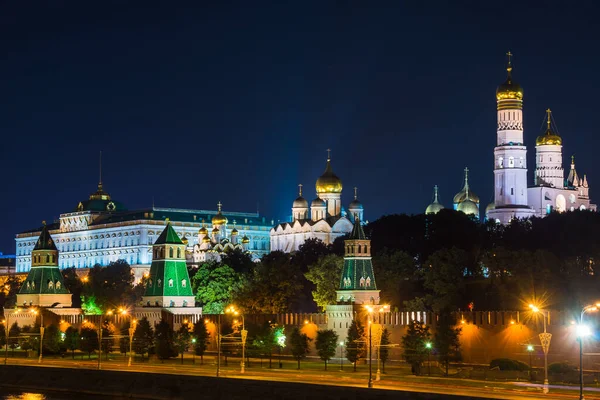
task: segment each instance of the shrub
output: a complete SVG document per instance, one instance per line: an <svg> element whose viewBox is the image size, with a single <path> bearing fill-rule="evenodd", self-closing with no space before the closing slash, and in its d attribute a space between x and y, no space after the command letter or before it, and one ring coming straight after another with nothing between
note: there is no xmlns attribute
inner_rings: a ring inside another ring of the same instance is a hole
<svg viewBox="0 0 600 400"><path fill-rule="evenodd" d="M490 369L497 368L502 371L529 371L529 365L520 361L516 360L503 358L498 358L500 359L495 359L490 362Z"/></svg>
<svg viewBox="0 0 600 400"><path fill-rule="evenodd" d="M548 365L548 373L559 374L573 372L577 370L577 367L574 366L567 362L556 362Z"/></svg>

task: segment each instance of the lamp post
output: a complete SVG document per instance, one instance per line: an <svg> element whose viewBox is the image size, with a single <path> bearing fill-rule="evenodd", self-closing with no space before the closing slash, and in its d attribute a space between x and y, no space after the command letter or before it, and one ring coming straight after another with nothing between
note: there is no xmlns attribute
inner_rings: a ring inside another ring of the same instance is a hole
<svg viewBox="0 0 600 400"><path fill-rule="evenodd" d="M534 350L534 346L530 344L528 345L527 346L527 351L529 354L529 372L530 382L532 379L532 353Z"/></svg>
<svg viewBox="0 0 600 400"><path fill-rule="evenodd" d="M343 371L343 350L344 342L340 342L339 344L340 350L340 371Z"/></svg>
<svg viewBox="0 0 600 400"><path fill-rule="evenodd" d="M217 320L217 348L218 352L217 359L217 369L216 376L219 377L220 372L220 368L221 348L220 328L221 320L221 312L219 312Z"/></svg>
<svg viewBox="0 0 600 400"><path fill-rule="evenodd" d="M600 306L600 303L597 303L593 305L588 305L582 308L579 325L577 327L577 334L579 342L579 366L580 374L579 378L580 390L579 399L582 400L584 399L583 388L583 338L590 335L591 331L589 327L583 324L583 320L585 312L592 312L597 311Z"/></svg>
<svg viewBox="0 0 600 400"><path fill-rule="evenodd" d="M30 312L37 316L39 312L40 318L40 337L39 354L38 363L42 363L43 351L43 339L45 328L44 329L43 318L43 312L41 308L38 310L32 308L31 310L30 308Z"/></svg>
<svg viewBox="0 0 600 400"><path fill-rule="evenodd" d="M11 314L12 313L8 312L7 311L6 316L5 324L6 338L5 355L4 364L7 365L8 350L9 336L10 326L9 322L9 318ZM19 308L15 309L13 313L17 313L21 311Z"/></svg>
<svg viewBox="0 0 600 400"><path fill-rule="evenodd" d="M128 367L131 367L132 363L132 346L133 338L136 328L137 320L133 318L133 315L128 313L127 309L120 308L119 311L121 315L125 316L129 316L130 320L129 329L128 327L129 341L129 348Z"/></svg>
<svg viewBox="0 0 600 400"><path fill-rule="evenodd" d="M544 354L544 376L543 391L546 395L549 391L548 370L548 361L547 357L549 349L551 339L552 335L547 332L547 323L546 319L548 315L546 310L543 310L532 304L529 304L529 308L535 313L541 313L543 318L544 333L539 334L540 340Z"/></svg>
<svg viewBox="0 0 600 400"><path fill-rule="evenodd" d="M247 332L245 329L245 324L244 315L238 310L236 310L234 306L231 306L226 309L226 313L230 313L236 316L240 316L242 320L241 340L242 342L242 349L241 374L245 373L245 345L247 336Z"/></svg>
<svg viewBox="0 0 600 400"><path fill-rule="evenodd" d="M192 351L193 355L193 364L195 364L195 354L196 350L195 348L196 338L192 338L191 343L192 341L193 353Z"/></svg>
<svg viewBox="0 0 600 400"><path fill-rule="evenodd" d="M428 351L428 376L431 376L430 362L430 358L431 354L432 344L431 342L427 342L426 344L425 342L425 346Z"/></svg>
<svg viewBox="0 0 600 400"><path fill-rule="evenodd" d="M98 341L99 345L98 362L97 369L100 370L101 368L101 358L102 346L101 348L102 342L102 322L101 320L99 325L98 332Z"/></svg>
<svg viewBox="0 0 600 400"><path fill-rule="evenodd" d="M369 326L368 334L369 342L369 352L368 350L369 356L369 371L368 388L372 388L373 386L372 373L372 319L373 307L369 306L366 306L366 309L369 314L368 326Z"/></svg>

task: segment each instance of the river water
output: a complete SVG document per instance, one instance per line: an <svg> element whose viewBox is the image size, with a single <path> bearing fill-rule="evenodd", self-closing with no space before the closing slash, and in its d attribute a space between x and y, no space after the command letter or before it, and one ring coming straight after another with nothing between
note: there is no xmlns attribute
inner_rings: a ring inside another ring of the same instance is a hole
<svg viewBox="0 0 600 400"><path fill-rule="evenodd" d="M56 392L47 392L43 393L38 391L23 391L0 388L0 399L7 400L80 400L83 398L91 400L105 400L122 399L122 397L101 396L85 394Z"/></svg>

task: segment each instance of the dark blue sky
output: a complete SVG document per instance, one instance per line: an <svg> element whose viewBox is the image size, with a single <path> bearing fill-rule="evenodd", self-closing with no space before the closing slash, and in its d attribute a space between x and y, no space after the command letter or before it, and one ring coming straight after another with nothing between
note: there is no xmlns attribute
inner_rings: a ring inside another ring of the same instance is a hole
<svg viewBox="0 0 600 400"><path fill-rule="evenodd" d="M525 89L525 139L529 147L531 177L535 138L540 132L545 108L552 107L564 144L565 155L576 154L579 173L588 173L592 197L600 185L599 161L593 155L597 147L599 71L597 5L585 1L572 8L565 3L503 2L414 2L413 6L396 2L226 2L120 2L0 1L0 166L2 181L0 251L14 253L14 233L40 225L40 221L56 219L94 191L98 178L98 151L103 150L105 189L131 209L151 206L153 196L157 206L207 209L222 201L225 210L256 211L257 204L267 218L285 219L296 193L296 185L303 182L308 199L314 198L314 182L325 167L326 149L331 147L334 171L343 179L345 204L352 199L352 186L357 186L370 221L388 213L421 213L431 200L432 185L440 185L441 202L449 207L453 195L461 188L463 167L471 168L472 188L486 204L492 200L496 86L505 80L505 52L514 52L514 77Z"/></svg>

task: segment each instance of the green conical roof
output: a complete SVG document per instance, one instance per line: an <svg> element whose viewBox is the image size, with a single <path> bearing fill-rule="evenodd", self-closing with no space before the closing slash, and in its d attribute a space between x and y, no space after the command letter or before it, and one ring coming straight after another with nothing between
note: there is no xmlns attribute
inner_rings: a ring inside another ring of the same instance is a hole
<svg viewBox="0 0 600 400"><path fill-rule="evenodd" d="M354 226L349 239L352 240L365 240L367 239L359 219L355 218Z"/></svg>
<svg viewBox="0 0 600 400"><path fill-rule="evenodd" d="M37 241L33 251L40 250L51 250L58 251L53 240L50 235L47 227L45 223L44 224L41 233Z"/></svg>
<svg viewBox="0 0 600 400"><path fill-rule="evenodd" d="M182 245L183 243L177 234L172 227L170 223L167 223L167 225L155 243L155 245L158 244L178 244Z"/></svg>

